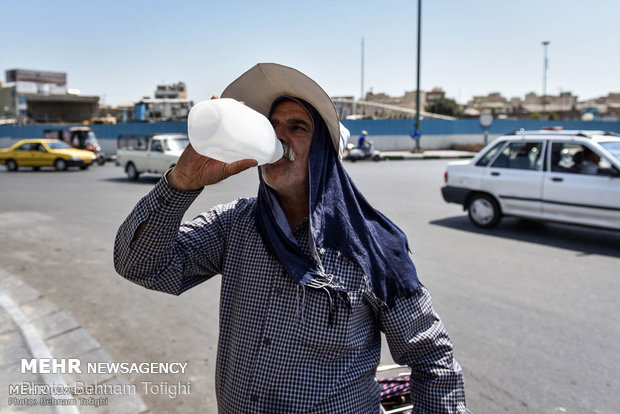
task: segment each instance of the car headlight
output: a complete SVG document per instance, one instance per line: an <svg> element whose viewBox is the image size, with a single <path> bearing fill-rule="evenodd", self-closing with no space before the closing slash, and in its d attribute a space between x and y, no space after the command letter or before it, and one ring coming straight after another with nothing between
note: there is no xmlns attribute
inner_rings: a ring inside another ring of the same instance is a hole
<svg viewBox="0 0 620 414"><path fill-rule="evenodd" d="M94 153L91 155L91 159L94 160L96 159L96 155Z"/></svg>
<svg viewBox="0 0 620 414"><path fill-rule="evenodd" d="M77 161L81 160L81 158L77 155L73 155L71 158L72 160Z"/></svg>

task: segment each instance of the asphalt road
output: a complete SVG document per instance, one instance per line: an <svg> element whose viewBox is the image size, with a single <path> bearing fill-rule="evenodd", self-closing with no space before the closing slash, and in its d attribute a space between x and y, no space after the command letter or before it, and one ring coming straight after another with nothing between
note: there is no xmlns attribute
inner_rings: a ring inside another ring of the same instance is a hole
<svg viewBox="0 0 620 414"><path fill-rule="evenodd" d="M475 413L616 413L620 404L620 359L617 352L620 341L620 232L505 219L496 230L474 229L459 206L445 204L440 196L445 160L371 162L347 164L348 169L367 198L407 233L421 280L428 288L455 345L455 355L464 368L468 406ZM115 361L188 362L188 372L174 376L135 375L128 378L133 381L191 381L191 394L170 398L160 395L141 394L153 413L215 412L214 377L218 316L219 276L177 297L148 291L115 275L112 263L114 232L139 198L147 193L157 178L142 177L138 183L127 182L120 168L110 164L84 171L0 171L0 267L29 283L68 313L95 337ZM216 203L256 194L257 174L251 170L205 190L187 213L188 220ZM388 349L383 349L384 362L390 362Z"/></svg>

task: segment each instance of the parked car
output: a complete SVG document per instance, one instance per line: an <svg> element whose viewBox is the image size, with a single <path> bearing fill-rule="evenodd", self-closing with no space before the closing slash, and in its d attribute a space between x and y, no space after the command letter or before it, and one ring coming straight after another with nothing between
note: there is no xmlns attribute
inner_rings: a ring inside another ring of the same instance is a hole
<svg viewBox="0 0 620 414"><path fill-rule="evenodd" d="M117 144L116 163L122 167L130 180L138 180L141 173L151 173L161 175L176 163L179 157L189 142L187 135L179 134L157 134L153 135L133 134L124 134L117 137Z"/></svg>
<svg viewBox="0 0 620 414"><path fill-rule="evenodd" d="M498 138L484 148L472 160L449 163L445 175L445 185L441 191L446 202L462 204L475 226L490 228L498 224L502 216L514 216L532 219L554 221L620 230L620 135L601 131L573 131L553 130L521 131Z"/></svg>
<svg viewBox="0 0 620 414"><path fill-rule="evenodd" d="M21 167L33 167L36 169L47 166L53 167L57 170L66 170L67 168L76 166L82 169L88 168L96 158L96 155L90 151L77 149L73 148L64 142L56 139L23 139L8 148L0 149L0 164L4 164L9 171L14 171Z"/></svg>

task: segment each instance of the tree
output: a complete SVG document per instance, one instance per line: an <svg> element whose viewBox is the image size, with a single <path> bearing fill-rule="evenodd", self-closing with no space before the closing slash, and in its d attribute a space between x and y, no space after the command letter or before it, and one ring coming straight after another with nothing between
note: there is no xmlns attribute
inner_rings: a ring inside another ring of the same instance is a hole
<svg viewBox="0 0 620 414"><path fill-rule="evenodd" d="M450 116L457 117L461 115L461 111L459 105L455 100L448 98L443 97L436 100L433 103L426 105L425 110L428 112L444 115Z"/></svg>

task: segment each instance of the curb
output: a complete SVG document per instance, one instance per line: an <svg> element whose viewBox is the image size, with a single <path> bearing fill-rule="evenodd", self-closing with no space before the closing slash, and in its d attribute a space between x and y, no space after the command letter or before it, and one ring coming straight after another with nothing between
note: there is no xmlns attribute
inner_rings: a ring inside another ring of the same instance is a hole
<svg viewBox="0 0 620 414"><path fill-rule="evenodd" d="M65 390L79 385L84 386L128 387L131 383L120 375L95 373L39 374L28 372L22 374L21 359L62 358L76 358L84 362L114 362L97 341L70 316L61 310L52 302L16 277L0 269L0 345L0 369L5 372L0 380L0 414L17 412L22 413L98 413L141 414L148 413L148 408L138 393L130 393L97 395L89 394L71 394L59 395L32 393L26 390L26 394L11 393L10 385L25 384ZM8 403L12 397L34 405L21 405ZM40 403L44 398L51 403L45 405Z"/></svg>
<svg viewBox="0 0 620 414"><path fill-rule="evenodd" d="M382 152L382 160L392 160L401 161L406 160L408 161L419 160L456 159L454 160L463 159L469 159L474 157L477 153L464 151L449 151L434 150L430 151L418 153L406 151L388 151ZM344 160L351 161L345 158Z"/></svg>

